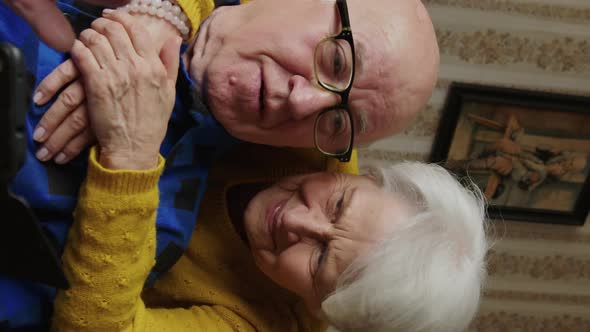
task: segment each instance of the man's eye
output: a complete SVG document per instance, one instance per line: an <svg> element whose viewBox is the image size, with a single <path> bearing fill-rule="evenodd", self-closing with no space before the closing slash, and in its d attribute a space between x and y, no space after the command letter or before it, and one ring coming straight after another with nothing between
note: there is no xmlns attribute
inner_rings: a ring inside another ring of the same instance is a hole
<svg viewBox="0 0 590 332"><path fill-rule="evenodd" d="M346 133L350 126L348 123L347 115L342 111L336 110L328 113L322 116L318 124L318 129L325 137L330 139L336 141L342 137Z"/></svg>
<svg viewBox="0 0 590 332"><path fill-rule="evenodd" d="M337 47L339 48L335 48L335 53L333 59L333 73L334 77L339 77L339 76L342 72L344 68L344 61L345 61L343 53L341 47Z"/></svg>
<svg viewBox="0 0 590 332"><path fill-rule="evenodd" d="M343 115L339 113L335 116L334 117L332 123L332 128L331 130L332 136L336 136L339 134L340 134L344 127L344 122Z"/></svg>

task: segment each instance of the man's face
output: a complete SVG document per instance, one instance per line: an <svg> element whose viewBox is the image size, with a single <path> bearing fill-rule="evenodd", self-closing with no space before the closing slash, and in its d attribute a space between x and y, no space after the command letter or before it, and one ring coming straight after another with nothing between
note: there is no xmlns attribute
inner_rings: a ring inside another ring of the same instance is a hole
<svg viewBox="0 0 590 332"><path fill-rule="evenodd" d="M312 147L315 120L319 112L340 102L340 96L320 88L315 78L313 64L315 46L324 38L338 33L341 28L340 18L334 1L318 0L255 0L244 5L218 8L202 25L195 43L190 64L190 71L197 84L197 90L220 123L234 136L246 141L277 146ZM430 19L419 0L349 0L348 5L357 56L356 72L349 103L353 114L357 143L369 142L392 134L404 128L427 101L434 85L438 63L438 50Z"/></svg>

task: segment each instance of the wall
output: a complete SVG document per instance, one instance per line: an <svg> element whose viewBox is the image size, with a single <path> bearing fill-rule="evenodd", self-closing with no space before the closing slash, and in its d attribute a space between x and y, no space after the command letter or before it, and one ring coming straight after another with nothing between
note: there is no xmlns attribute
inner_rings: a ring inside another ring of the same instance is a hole
<svg viewBox="0 0 590 332"><path fill-rule="evenodd" d="M455 81L486 84L583 95L590 95L590 0L532 0L528 1L472 0L424 0L434 22L441 50L441 68L436 89L427 106L412 125L401 134L359 149L360 166L376 161L393 161L402 159L427 160L431 148L449 83ZM582 227L535 224L496 219L492 224L496 240L489 257L490 275L479 314L471 326L471 331L590 331L590 220Z"/></svg>

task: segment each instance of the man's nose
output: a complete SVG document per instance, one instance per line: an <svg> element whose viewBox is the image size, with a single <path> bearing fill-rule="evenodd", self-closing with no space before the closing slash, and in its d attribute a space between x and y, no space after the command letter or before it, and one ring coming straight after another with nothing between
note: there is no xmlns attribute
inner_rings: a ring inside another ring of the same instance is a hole
<svg viewBox="0 0 590 332"><path fill-rule="evenodd" d="M318 209L310 208L304 205L301 205L284 212L282 219L281 231L288 235L289 243L297 241L301 238L323 239L327 237L330 231L331 221Z"/></svg>
<svg viewBox="0 0 590 332"><path fill-rule="evenodd" d="M295 75L290 78L289 83L290 95L289 93L288 102L289 110L293 119L300 120L305 118L313 114L317 114L324 109L335 105L340 102L340 97L335 93L326 90L302 76L298 75Z"/></svg>

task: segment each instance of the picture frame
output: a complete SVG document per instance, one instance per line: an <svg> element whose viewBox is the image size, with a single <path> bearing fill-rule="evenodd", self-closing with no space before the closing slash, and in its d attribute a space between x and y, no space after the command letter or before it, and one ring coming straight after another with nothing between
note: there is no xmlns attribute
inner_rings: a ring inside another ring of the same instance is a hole
<svg viewBox="0 0 590 332"><path fill-rule="evenodd" d="M440 164L460 178L466 184L475 184L487 198L489 218L496 219L574 225L583 225L590 211L590 97L579 96L457 82L452 82L447 95L429 161Z"/></svg>

